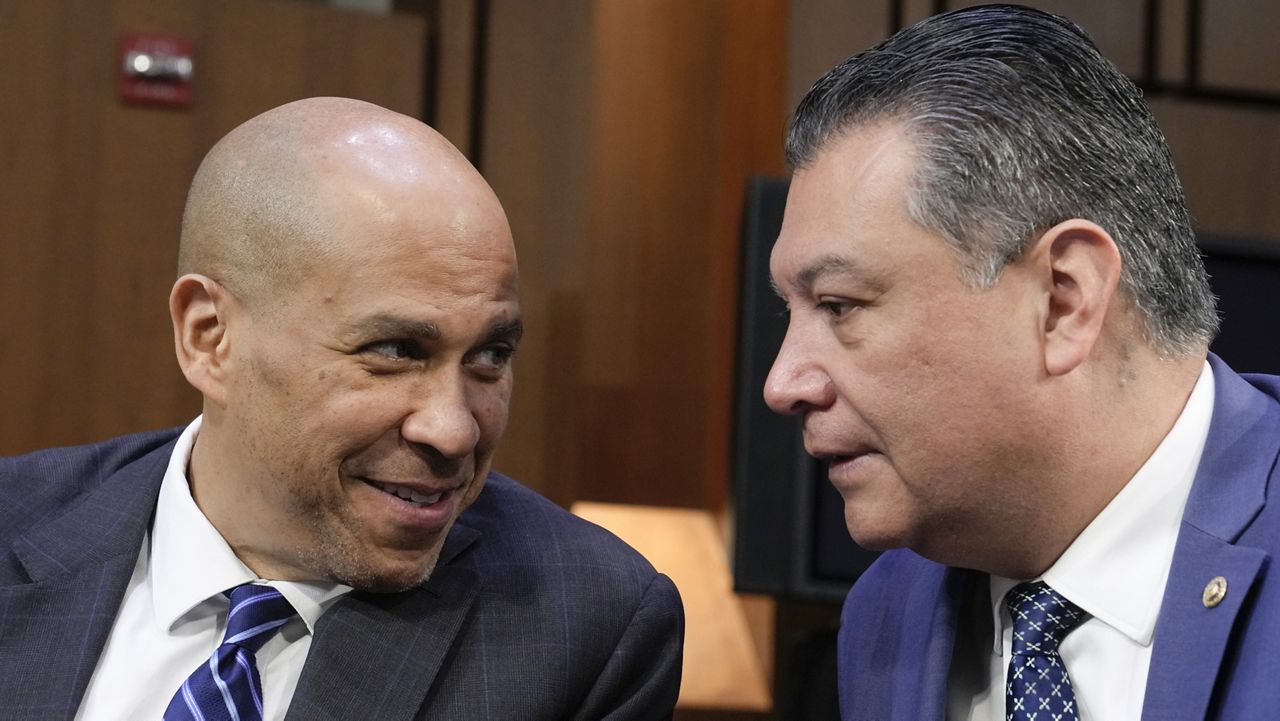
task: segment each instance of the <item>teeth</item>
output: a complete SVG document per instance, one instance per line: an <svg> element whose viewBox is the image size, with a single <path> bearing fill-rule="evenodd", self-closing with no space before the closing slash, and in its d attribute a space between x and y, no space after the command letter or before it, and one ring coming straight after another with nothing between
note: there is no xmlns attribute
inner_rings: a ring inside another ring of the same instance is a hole
<svg viewBox="0 0 1280 721"><path fill-rule="evenodd" d="M377 487L386 492L397 496L402 499L421 505L428 505L436 503L442 497L443 492L437 493L430 495L426 495L405 487L392 484L382 483L376 483Z"/></svg>
<svg viewBox="0 0 1280 721"><path fill-rule="evenodd" d="M427 504L431 504L437 502L440 498L442 494L438 493L431 495L424 495L415 491L411 491L410 500L416 503Z"/></svg>

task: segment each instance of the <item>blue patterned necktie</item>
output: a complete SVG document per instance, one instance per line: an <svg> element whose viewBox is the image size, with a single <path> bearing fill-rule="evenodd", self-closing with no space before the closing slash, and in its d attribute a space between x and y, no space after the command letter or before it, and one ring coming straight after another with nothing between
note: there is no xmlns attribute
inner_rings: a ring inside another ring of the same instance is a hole
<svg viewBox="0 0 1280 721"><path fill-rule="evenodd" d="M229 594L231 603L224 640L208 660L194 671L175 694L163 716L164 721L262 721L262 686L254 654L297 612L276 589L263 585L245 584L232 589Z"/></svg>
<svg viewBox="0 0 1280 721"><path fill-rule="evenodd" d="M1005 599L1013 621L1012 652L1008 669L1006 692L1006 721L1079 721L1077 704L1068 674L1058 650L1062 639L1086 618L1086 613L1043 582L1019 584L1008 593Z"/></svg>

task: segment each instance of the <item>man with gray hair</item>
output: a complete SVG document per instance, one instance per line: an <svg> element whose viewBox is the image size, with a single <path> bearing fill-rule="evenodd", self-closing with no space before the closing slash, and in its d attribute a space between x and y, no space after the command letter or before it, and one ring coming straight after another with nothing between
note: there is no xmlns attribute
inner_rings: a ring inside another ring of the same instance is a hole
<svg viewBox="0 0 1280 721"><path fill-rule="evenodd" d="M1280 585L1268 581L1269 556L1280 549L1280 505L1266 502L1280 442L1280 379L1238 376L1206 350L1217 329L1217 315L1168 149L1137 88L1100 55L1086 33L1064 18L1014 6L986 6L932 17L845 61L819 79L797 109L786 144L794 175L770 272L790 311L788 331L764 390L773 409L802 417L806 450L829 464L829 478L843 496L849 533L864 547L890 550L859 580L846 601L840 638L840 702L844 719L1269 719L1280 705L1272 658L1280 636Z"/></svg>

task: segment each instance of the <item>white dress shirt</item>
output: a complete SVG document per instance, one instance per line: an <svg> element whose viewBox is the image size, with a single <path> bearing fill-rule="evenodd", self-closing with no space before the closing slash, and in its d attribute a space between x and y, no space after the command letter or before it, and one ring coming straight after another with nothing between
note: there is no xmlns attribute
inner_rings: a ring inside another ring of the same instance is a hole
<svg viewBox="0 0 1280 721"><path fill-rule="evenodd" d="M1207 436L1213 408L1214 379L1207 361L1177 422L1144 465L1040 578L1091 616L1064 639L1059 650L1070 677L1078 705L1080 721L1129 721L1140 718L1151 657L1154 631L1172 561L1181 520ZM949 718L953 721L1004 721L1006 676L1012 641L1012 623L1002 598L1020 581L992 576L978 613L990 613L989 626L981 622L987 642L971 657L958 656L952 667L949 697ZM965 669L960 663L986 664L986 669Z"/></svg>
<svg viewBox="0 0 1280 721"><path fill-rule="evenodd" d="M81 721L160 719L176 691L195 668L208 660L224 636L229 600L222 592L259 578L238 559L227 543L194 503L185 472L202 418L197 418L181 433L162 482L153 525L147 535L103 653L94 672L76 718ZM323 611L351 588L335 583L270 581L299 613L257 652L256 658L262 681L264 721L284 718L309 649L313 630Z"/></svg>

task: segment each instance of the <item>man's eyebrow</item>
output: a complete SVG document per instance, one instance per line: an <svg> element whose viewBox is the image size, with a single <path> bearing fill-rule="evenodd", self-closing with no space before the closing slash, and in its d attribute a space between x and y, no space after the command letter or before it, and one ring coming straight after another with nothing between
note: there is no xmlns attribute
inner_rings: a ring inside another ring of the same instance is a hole
<svg viewBox="0 0 1280 721"><path fill-rule="evenodd" d="M829 255L820 258L816 261L803 269L797 275L797 284L807 292L822 277L835 274L846 275L860 275L859 268L852 260L839 256Z"/></svg>
<svg viewBox="0 0 1280 721"><path fill-rule="evenodd" d="M429 322L414 320L398 316L383 314L377 314L359 322L357 326L364 333L379 337L415 338L429 340L438 340L441 336L441 332L437 324Z"/></svg>
<svg viewBox="0 0 1280 721"><path fill-rule="evenodd" d="M486 334L482 342L487 343L500 341L504 341L514 343L519 341L523 334L524 328L522 319L517 318L512 320L498 323L492 326Z"/></svg>
<svg viewBox="0 0 1280 721"><path fill-rule="evenodd" d="M388 314L378 314L361 320L355 326L362 336L381 338L409 338L427 341L440 341L444 335L436 323L416 320ZM523 334L523 319L517 318L512 320L496 322L487 329L480 340L481 344L503 341L514 343L519 341Z"/></svg>
<svg viewBox="0 0 1280 721"><path fill-rule="evenodd" d="M835 255L825 255L801 269L795 276L794 284L801 295L811 295L813 287L819 279L831 275L841 275L850 277L863 282L875 284L862 267L851 258ZM782 294L776 283L770 280L774 290L781 298Z"/></svg>

